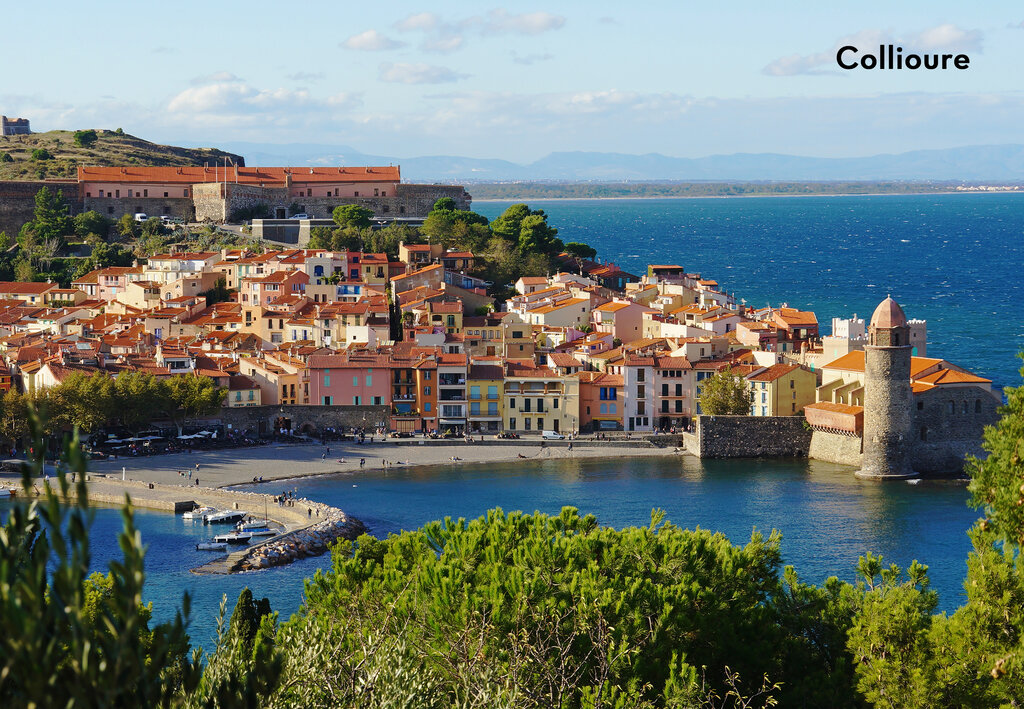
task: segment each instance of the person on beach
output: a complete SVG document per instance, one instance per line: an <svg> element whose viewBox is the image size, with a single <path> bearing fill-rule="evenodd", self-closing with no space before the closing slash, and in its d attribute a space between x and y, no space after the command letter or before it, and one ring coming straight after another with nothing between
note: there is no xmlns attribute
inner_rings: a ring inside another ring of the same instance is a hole
<svg viewBox="0 0 1024 709"><path fill-rule="evenodd" d="M359 463L360 467L363 467L365 464L365 458L361 458Z"/></svg>

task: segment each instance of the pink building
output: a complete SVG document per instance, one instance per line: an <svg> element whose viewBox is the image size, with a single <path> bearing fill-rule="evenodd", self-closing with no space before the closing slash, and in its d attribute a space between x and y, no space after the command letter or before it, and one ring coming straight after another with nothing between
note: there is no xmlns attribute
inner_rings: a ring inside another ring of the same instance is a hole
<svg viewBox="0 0 1024 709"><path fill-rule="evenodd" d="M389 356L372 353L361 353L310 356L307 366L310 386L310 403L315 405L336 406L391 406L391 374L392 364Z"/></svg>
<svg viewBox="0 0 1024 709"><path fill-rule="evenodd" d="M72 282L72 287L84 291L89 299L95 298L109 302L115 300L118 293L124 292L129 283L144 280L143 267L137 266L135 267L109 267L93 271Z"/></svg>
<svg viewBox="0 0 1024 709"><path fill-rule="evenodd" d="M642 338L643 312L659 312L646 306L623 299L617 299L594 308L592 315L592 320L595 333L608 334L624 343L630 342Z"/></svg>
<svg viewBox="0 0 1024 709"><path fill-rule="evenodd" d="M258 305L267 306L273 301L284 296L299 295L305 292L305 288L311 278L304 271L277 271L269 275L257 278L243 278L239 294L240 302L244 305Z"/></svg>

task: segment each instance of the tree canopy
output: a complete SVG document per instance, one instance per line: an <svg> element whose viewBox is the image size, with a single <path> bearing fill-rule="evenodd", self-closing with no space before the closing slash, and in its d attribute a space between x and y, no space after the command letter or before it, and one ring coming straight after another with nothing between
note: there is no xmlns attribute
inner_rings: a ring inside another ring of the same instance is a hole
<svg viewBox="0 0 1024 709"><path fill-rule="evenodd" d="M702 414L711 415L749 415L751 403L747 383L743 377L734 373L731 367L726 367L701 382L698 398Z"/></svg>
<svg viewBox="0 0 1024 709"><path fill-rule="evenodd" d="M353 227L361 229L371 225L374 213L370 209L357 205L341 205L333 209L332 216L336 224L340 227Z"/></svg>

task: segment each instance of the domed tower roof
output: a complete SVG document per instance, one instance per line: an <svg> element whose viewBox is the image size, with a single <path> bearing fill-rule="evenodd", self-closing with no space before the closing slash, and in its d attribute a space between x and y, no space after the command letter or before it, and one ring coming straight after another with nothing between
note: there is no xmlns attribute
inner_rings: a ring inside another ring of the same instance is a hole
<svg viewBox="0 0 1024 709"><path fill-rule="evenodd" d="M871 318L870 323L870 328L888 328L905 327L907 324L907 319L900 305L890 297L888 297L878 305Z"/></svg>

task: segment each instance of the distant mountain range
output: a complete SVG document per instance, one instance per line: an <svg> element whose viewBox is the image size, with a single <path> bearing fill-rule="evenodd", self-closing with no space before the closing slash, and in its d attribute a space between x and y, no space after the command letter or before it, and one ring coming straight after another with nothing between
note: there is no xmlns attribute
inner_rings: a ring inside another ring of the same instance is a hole
<svg viewBox="0 0 1024 709"><path fill-rule="evenodd" d="M404 157L365 154L348 146L316 144L271 144L235 142L220 145L220 149L243 155L248 166L378 165L400 164L403 178L411 181L474 182L513 181L759 181L792 180L824 181L841 180L986 181L1012 182L1024 181L1024 145L991 145L915 151L858 158L820 158L768 153L760 154L743 153L695 158L679 158L656 154L636 155L590 152L556 152L529 164L519 164L504 160L446 156Z"/></svg>

